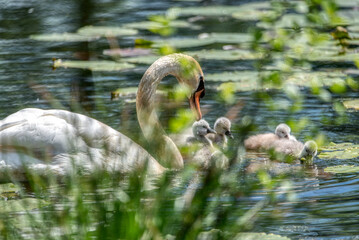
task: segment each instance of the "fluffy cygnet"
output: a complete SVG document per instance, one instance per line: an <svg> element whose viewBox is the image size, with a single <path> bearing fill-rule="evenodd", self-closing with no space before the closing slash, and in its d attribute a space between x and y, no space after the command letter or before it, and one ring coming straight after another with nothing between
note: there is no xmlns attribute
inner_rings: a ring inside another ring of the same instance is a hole
<svg viewBox="0 0 359 240"><path fill-rule="evenodd" d="M273 143L281 139L296 141L295 137L290 135L291 128L286 124L282 123L276 127L275 133L268 133L255 135L250 137L244 141L245 148L249 150L257 150L261 149L266 150L273 148Z"/></svg>
<svg viewBox="0 0 359 240"><path fill-rule="evenodd" d="M196 143L194 142L203 143L204 145L208 145L212 146L212 142L206 135L210 133L215 134L216 134L216 131L211 128L210 127L207 121L203 119L200 120L193 123L192 128L193 136L187 138L187 143Z"/></svg>
<svg viewBox="0 0 359 240"><path fill-rule="evenodd" d="M231 122L228 118L224 117L221 117L217 119L214 125L214 129L216 132L216 134L212 133L207 135L208 138L215 144L221 148L225 148L228 142L227 137L233 138L233 136L231 132Z"/></svg>
<svg viewBox="0 0 359 240"><path fill-rule="evenodd" d="M317 144L313 141L311 140L304 143L295 140L281 139L276 141L273 144L273 148L276 152L281 153L292 156L301 160L303 158L305 159L305 163L310 164L312 164L314 158L317 154Z"/></svg>
<svg viewBox="0 0 359 240"><path fill-rule="evenodd" d="M203 144L193 155L188 161L189 162L198 166L203 169L207 169L211 167L222 168L226 168L228 165L228 158L220 151L215 149L212 144L211 140L208 139L206 135L209 133L217 134L214 130L210 128L208 123L202 119L202 120L195 122L192 127L193 133L193 137L188 138L187 141L190 144L200 143Z"/></svg>

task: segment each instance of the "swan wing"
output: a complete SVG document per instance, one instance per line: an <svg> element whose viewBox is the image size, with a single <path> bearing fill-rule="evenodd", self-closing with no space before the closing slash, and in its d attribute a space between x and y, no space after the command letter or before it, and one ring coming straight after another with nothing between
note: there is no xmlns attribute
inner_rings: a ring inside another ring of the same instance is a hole
<svg viewBox="0 0 359 240"><path fill-rule="evenodd" d="M89 169L101 166L107 169L123 172L129 172L135 169L142 168L146 165L149 172L156 173L162 173L164 169L151 155L135 142L123 134L100 122L84 115L62 110L45 110L29 108L17 112L0 121L0 160L15 167L19 167L22 164L36 166L33 164L45 164L58 167L64 171L71 168L71 164L81 165ZM45 150L46 154L40 154L44 152Z"/></svg>

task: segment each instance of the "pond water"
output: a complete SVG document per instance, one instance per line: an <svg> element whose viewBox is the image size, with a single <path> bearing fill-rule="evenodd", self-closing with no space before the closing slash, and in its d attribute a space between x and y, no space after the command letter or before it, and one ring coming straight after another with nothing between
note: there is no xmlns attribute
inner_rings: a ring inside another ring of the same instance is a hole
<svg viewBox="0 0 359 240"><path fill-rule="evenodd" d="M93 72L87 70L64 68L52 69L52 59L83 59L89 54L91 59L111 59L102 54L103 50L109 48L106 38L87 43L59 42L43 42L32 40L28 36L35 34L74 32L81 27L88 25L114 26L137 21L146 21L148 16L162 14L169 8L175 6L197 6L203 4L213 4L212 1L143 1L120 1L110 0L88 1L68 1L2 0L0 4L0 67L0 119L24 107L33 107L46 109L60 106L64 108L76 111L73 102L79 102L84 113L134 137L140 134L137 125L134 101L111 100L110 92L120 88L137 86L147 66L143 65L125 71ZM272 233L293 238L310 239L350 239L359 238L359 178L357 173L343 173L325 177L318 175L295 178L294 190L298 196L295 202L281 204L277 207L284 212L282 217L273 222L257 222L254 231ZM259 132L272 131L279 122L294 121L305 117L310 120L306 128L294 134L301 140L316 137L318 133L322 133L328 142L346 142L359 143L359 113L353 111L346 113L347 122L335 124L332 120L339 116L333 108L333 102L358 96L357 92L349 90L344 95L333 95L332 101L327 102L320 100L310 92L309 88L300 88L303 98L302 109L293 113L282 110L269 110L263 101L258 100L258 95L251 91L239 91L235 93L236 101L242 102L243 107L238 116L233 119L233 124L238 124L244 116L252 116L257 129L250 134ZM180 29L172 36L181 37L192 37L204 32L247 32L256 22L239 20L225 17L197 19L194 24L201 25L201 29ZM206 111L204 116L212 125L217 117L225 115L233 105L223 103L217 100L217 82L206 82L207 93L201 104ZM199 60L205 74L219 73L226 71L242 71L253 70L253 60L224 61L218 60ZM336 165L358 165L358 158L346 160L327 160L316 157L315 162L318 169ZM316 62L312 64L312 69L339 69L354 68L353 64L348 63L342 64ZM120 46L125 48L134 46L134 40L140 36L129 36L119 39ZM273 90L268 91L275 101L288 100L284 92ZM215 4L237 5L252 1L223 1ZM173 110L162 114L163 122L174 114ZM139 35L144 38L154 35L147 31L140 31ZM214 44L206 48L221 48L221 45ZM168 79L164 84L171 85L174 81ZM207 47L198 47L194 49L204 49ZM330 121L323 121L324 117Z"/></svg>

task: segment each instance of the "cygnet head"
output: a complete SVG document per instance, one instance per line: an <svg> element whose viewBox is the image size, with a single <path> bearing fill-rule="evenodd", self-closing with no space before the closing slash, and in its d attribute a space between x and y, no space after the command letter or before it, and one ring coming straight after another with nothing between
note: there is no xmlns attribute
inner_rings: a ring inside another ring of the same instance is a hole
<svg viewBox="0 0 359 240"><path fill-rule="evenodd" d="M208 123L208 122L203 119L200 120L195 122L194 123L192 126L193 135L196 137L202 137L209 133L216 133L216 131L211 128L210 127Z"/></svg>
<svg viewBox="0 0 359 240"><path fill-rule="evenodd" d="M221 117L217 119L214 125L214 129L217 133L221 135L225 135L231 138L233 138L233 136L231 132L231 122L228 118L224 117Z"/></svg>
<svg viewBox="0 0 359 240"><path fill-rule="evenodd" d="M279 124L276 128L275 133L279 138L285 138L289 139L290 138L290 134L291 130L289 126L286 124L284 123Z"/></svg>
<svg viewBox="0 0 359 240"><path fill-rule="evenodd" d="M305 142L305 143L301 152L299 156L299 159L305 158L306 163L310 164L314 163L313 162L314 157L317 155L317 144L313 141L312 140Z"/></svg>

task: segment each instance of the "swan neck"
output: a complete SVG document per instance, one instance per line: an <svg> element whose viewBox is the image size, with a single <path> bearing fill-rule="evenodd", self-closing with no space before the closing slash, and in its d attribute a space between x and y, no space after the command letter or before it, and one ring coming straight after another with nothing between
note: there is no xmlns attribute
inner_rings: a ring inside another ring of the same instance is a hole
<svg viewBox="0 0 359 240"><path fill-rule="evenodd" d="M148 139L152 138L153 127L161 129L159 121L156 113L155 112L155 102L156 90L158 85L164 77L168 75L172 75L176 77L180 81L178 77L180 73L180 65L175 57L166 56L159 59L152 64L147 70L143 76L139 85L137 95L136 104L138 119L141 128L146 138ZM152 129L151 132L147 129Z"/></svg>

